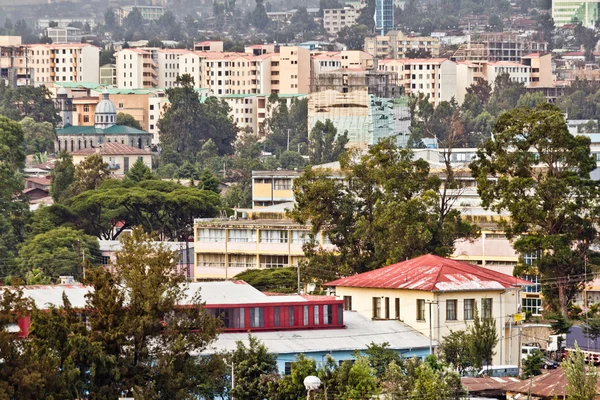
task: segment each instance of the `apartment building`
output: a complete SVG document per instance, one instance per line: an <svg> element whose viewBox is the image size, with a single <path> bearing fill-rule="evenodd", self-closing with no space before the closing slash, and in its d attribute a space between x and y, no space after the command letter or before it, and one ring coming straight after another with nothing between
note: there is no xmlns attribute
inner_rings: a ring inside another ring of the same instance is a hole
<svg viewBox="0 0 600 400"><path fill-rule="evenodd" d="M529 33L513 32L480 32L482 33L471 34L467 43L461 45L451 58L454 61L490 61L522 62L522 58L527 55L533 53L546 53L548 50L548 43L543 41L538 40Z"/></svg>
<svg viewBox="0 0 600 400"><path fill-rule="evenodd" d="M391 31L394 27L394 0L375 0L375 13L374 17L375 25L375 31L378 32L382 35L386 32Z"/></svg>
<svg viewBox="0 0 600 400"><path fill-rule="evenodd" d="M523 64L510 62L492 62L484 64L484 73L487 80L493 88L496 77L501 74L507 73L510 75L509 79L514 82L518 82L522 83L527 87L529 87L531 72L531 67Z"/></svg>
<svg viewBox="0 0 600 400"><path fill-rule="evenodd" d="M345 8L327 9L323 9L323 28L329 33L333 35L337 35L339 31L346 27L350 27L356 25L356 21L360 14L360 10L352 7L343 7Z"/></svg>
<svg viewBox="0 0 600 400"><path fill-rule="evenodd" d="M361 70L368 70L373 69L374 63L373 57L369 54L365 52L356 50L348 50L339 52L331 51L325 52L317 51L313 51L311 59L312 60L311 73L315 76L319 74L344 69Z"/></svg>
<svg viewBox="0 0 600 400"><path fill-rule="evenodd" d="M600 0L554 0L552 3L552 17L556 27L561 27L568 24L576 24L581 22L584 27L590 28L594 28L600 17Z"/></svg>
<svg viewBox="0 0 600 400"><path fill-rule="evenodd" d="M21 36L0 36L0 81L11 87L15 87L18 85L28 85L32 83L33 77L35 70L30 64L29 55L30 49L25 45L21 45Z"/></svg>
<svg viewBox="0 0 600 400"><path fill-rule="evenodd" d="M100 67L100 85L115 86L117 85L116 64L105 64Z"/></svg>
<svg viewBox="0 0 600 400"><path fill-rule="evenodd" d="M29 49L29 64L33 70L34 76L33 83L36 85L50 85L56 82L82 82L99 83L99 58L100 48L89 44L77 43L71 44L37 44L27 45Z"/></svg>
<svg viewBox="0 0 600 400"><path fill-rule="evenodd" d="M122 6L117 9L117 17L119 24L122 24L124 20L134 9L138 10L141 14L144 20L157 20L165 14L166 8L161 6L136 5L132 6Z"/></svg>
<svg viewBox="0 0 600 400"><path fill-rule="evenodd" d="M439 38L433 37L406 36L400 31L390 31L386 34L372 37L366 37L364 43L364 51L374 57L379 59L394 58L405 58L408 51L425 51L430 53L432 57L439 57L440 43Z"/></svg>
<svg viewBox="0 0 600 400"><path fill-rule="evenodd" d="M74 27L49 27L45 29L46 36L47 36L51 39L53 44L79 43L81 43L82 39L82 30Z"/></svg>
<svg viewBox="0 0 600 400"><path fill-rule="evenodd" d="M522 57L522 63L530 68L530 74L529 87L533 88L540 87L549 87L553 86L552 63L552 58L551 53L533 53Z"/></svg>
<svg viewBox="0 0 600 400"><path fill-rule="evenodd" d="M485 63L468 61L458 61L456 64L456 100L458 104L463 104L467 91L470 86L479 82L487 80L487 76L483 73Z"/></svg>
<svg viewBox="0 0 600 400"><path fill-rule="evenodd" d="M398 74L398 81L399 85L404 87L406 95L415 95L421 92L429 97L431 102L436 105L443 101L449 101L457 96L457 72L456 63L447 59L439 58L433 58L429 59L386 59L378 61L378 71L393 72Z"/></svg>
<svg viewBox="0 0 600 400"><path fill-rule="evenodd" d="M168 88L176 86L176 80L179 73L179 56L191 53L187 50L181 49L134 48L129 49L125 49L115 53L116 62L117 88L132 88L136 89L145 88Z"/></svg>
<svg viewBox="0 0 600 400"><path fill-rule="evenodd" d="M194 45L194 51L205 52L223 52L223 42L221 41L204 41L200 42L195 42Z"/></svg>

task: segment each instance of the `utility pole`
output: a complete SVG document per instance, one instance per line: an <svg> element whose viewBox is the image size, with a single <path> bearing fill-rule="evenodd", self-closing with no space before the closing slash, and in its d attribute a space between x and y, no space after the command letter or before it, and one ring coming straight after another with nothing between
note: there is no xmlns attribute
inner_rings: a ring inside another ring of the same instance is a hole
<svg viewBox="0 0 600 400"><path fill-rule="evenodd" d="M436 301L426 300L426 302L429 306L429 328L430 332L429 337L429 346L430 354L433 354L432 335L433 330L432 321L432 304L438 304L438 302Z"/></svg>
<svg viewBox="0 0 600 400"><path fill-rule="evenodd" d="M232 359L231 364L227 364L226 359L223 359L224 364L228 367L231 367L231 390L233 390L235 386L234 365L234 361ZM234 396L232 394L231 399L232 400L234 400Z"/></svg>

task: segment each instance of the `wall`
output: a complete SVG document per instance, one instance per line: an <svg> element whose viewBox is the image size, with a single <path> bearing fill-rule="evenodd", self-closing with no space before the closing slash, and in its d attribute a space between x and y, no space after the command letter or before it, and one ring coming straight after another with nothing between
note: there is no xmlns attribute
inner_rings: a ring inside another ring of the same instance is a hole
<svg viewBox="0 0 600 400"><path fill-rule="evenodd" d="M344 287L336 287L336 296L343 298L343 296L352 296L352 309L369 318L373 318L373 297L382 298L382 313L385 317L385 298L390 298L390 318L394 318L396 314L394 299L400 298L399 319L428 337L432 331L432 339L439 342L452 331L462 330L466 329L468 323L464 321L464 299L476 299L477 309L481 311L481 298L493 298L492 314L496 321L499 334L499 342L495 349L493 364L506 364L509 358L509 352L512 352L511 358L514 363L520 353L517 339L510 341L506 315L517 313L517 307L520 302L520 293L515 289L508 289L503 294L499 291L482 291L435 293L426 291ZM417 299L438 302L431 305L431 327L430 329L429 305L425 303L425 320L417 320ZM446 300L457 300L457 321L446 321ZM508 345L512 344L511 350Z"/></svg>

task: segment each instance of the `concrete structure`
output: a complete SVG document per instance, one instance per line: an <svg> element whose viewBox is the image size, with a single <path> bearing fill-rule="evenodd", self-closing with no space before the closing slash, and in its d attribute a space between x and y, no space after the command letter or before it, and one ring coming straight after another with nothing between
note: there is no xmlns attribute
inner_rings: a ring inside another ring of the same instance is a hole
<svg viewBox="0 0 600 400"><path fill-rule="evenodd" d="M9 86L14 87L22 85L28 85L32 84L35 71L31 64L29 55L30 51L26 45L21 45L21 36L0 36L0 82L3 82Z"/></svg>
<svg viewBox="0 0 600 400"><path fill-rule="evenodd" d="M323 9L323 27L329 34L336 35L341 30L346 27L350 27L356 24L356 21L360 14L360 9L356 9L352 7L343 7L345 8L327 9Z"/></svg>
<svg viewBox="0 0 600 400"><path fill-rule="evenodd" d="M34 75L33 83L36 85L49 85L55 82L84 82L99 83L99 56L100 48L89 44L75 43L71 44L39 44L27 45L29 49L28 55L30 64Z"/></svg>
<svg viewBox="0 0 600 400"><path fill-rule="evenodd" d="M556 27L561 27L568 24L573 24L582 23L583 26L589 28L594 28L600 17L600 0L552 0L552 17Z"/></svg>
<svg viewBox="0 0 600 400"><path fill-rule="evenodd" d="M137 160L142 160L147 167L152 169L152 154L150 151L115 142L108 142L96 145L92 147L83 148L72 152L74 166L77 165L85 160L89 156L95 154L101 155L104 163L108 164L108 169L116 176L121 176L125 175Z"/></svg>
<svg viewBox="0 0 600 400"><path fill-rule="evenodd" d="M404 90L407 95L416 95L421 92L429 97L431 102L435 105L442 101L449 101L457 96L457 71L456 64L448 59L438 58L433 58L429 59L387 59L378 61L378 71L392 72L398 74L398 81L399 85L404 87Z"/></svg>
<svg viewBox="0 0 600 400"><path fill-rule="evenodd" d="M376 0L375 5L375 13L374 17L375 25L375 31L383 35L394 28L394 0Z"/></svg>
<svg viewBox="0 0 600 400"><path fill-rule="evenodd" d="M508 73L511 81L523 83L525 87L529 87L531 72L531 67L523 64L511 62L492 62L485 64L484 70L485 78L492 87L493 88L496 77L501 74Z"/></svg>
<svg viewBox="0 0 600 400"><path fill-rule="evenodd" d="M41 18L36 21L36 28L42 30L50 27L51 22L57 25L56 27L64 28L75 22L78 22L82 24L89 24L91 28L94 28L97 24L94 18L90 18L89 16L77 18L78 17L68 18Z"/></svg>
<svg viewBox="0 0 600 400"><path fill-rule="evenodd" d="M511 315L519 312L520 298L520 286L530 283L511 276L491 271L474 265L430 255L426 255L417 258L346 278L339 279L326 284L335 288L337 297L344 298L345 310L355 310L367 318L387 320L394 319L401 321L438 342L452 331L464 330L474 318L476 309L483 316L495 318L499 341L494 350L493 364L508 364L509 360L516 364L520 357L520 346L517 340L511 340L508 321Z"/></svg>
<svg viewBox="0 0 600 400"><path fill-rule="evenodd" d="M55 101L55 105L58 112L61 118L60 126L59 124L58 127L61 128L65 126L72 125L74 121L73 116L73 111L74 109L72 101L69 97L67 91L63 88L57 89L57 95Z"/></svg>
<svg viewBox="0 0 600 400"><path fill-rule="evenodd" d="M116 64L106 64L101 66L99 72L100 73L99 82L101 85L113 86L117 86L116 68Z"/></svg>
<svg viewBox="0 0 600 400"><path fill-rule="evenodd" d="M553 86L552 63L552 58L551 53L533 53L522 57L522 63L530 68L529 88L544 87L549 87Z"/></svg>
<svg viewBox="0 0 600 400"><path fill-rule="evenodd" d="M433 37L405 36L401 31L388 31L386 35L380 35L372 37L366 37L364 43L364 51L376 58L405 58L408 51L425 51L430 53L432 57L438 57L440 48L439 38Z"/></svg>
<svg viewBox="0 0 600 400"><path fill-rule="evenodd" d="M510 32L481 32L470 35L468 43L461 45L452 57L452 61L490 61L499 62L501 61L522 63L522 57L532 53L543 53L548 51L547 42L536 40L530 33Z"/></svg>
<svg viewBox="0 0 600 400"><path fill-rule="evenodd" d="M194 45L194 51L203 52L223 52L223 42L221 41L205 41L201 42L195 42Z"/></svg>
<svg viewBox="0 0 600 400"><path fill-rule="evenodd" d="M282 204L289 204L294 202L293 188L294 180L298 178L302 175L302 171L252 171L252 208L255 209Z"/></svg>
<svg viewBox="0 0 600 400"><path fill-rule="evenodd" d="M370 70L342 69L339 70L314 74L311 85L311 93L309 97L308 124L309 132L317 121L324 122L328 119L332 121L340 134L347 132L349 140L347 146L363 148L376 143L380 139L384 137L395 137L407 133L408 127L405 118L404 102L400 100L402 91L397 82L398 74L394 72Z"/></svg>
<svg viewBox="0 0 600 400"><path fill-rule="evenodd" d="M78 28L72 27L49 27L45 29L45 34L51 39L53 44L81 43L82 37L82 30Z"/></svg>
<svg viewBox="0 0 600 400"><path fill-rule="evenodd" d="M164 15L167 8L160 6L134 5L132 6L122 6L117 9L117 17L119 24L122 24L125 18L135 9L139 11L141 15L144 20L153 21L157 20Z"/></svg>

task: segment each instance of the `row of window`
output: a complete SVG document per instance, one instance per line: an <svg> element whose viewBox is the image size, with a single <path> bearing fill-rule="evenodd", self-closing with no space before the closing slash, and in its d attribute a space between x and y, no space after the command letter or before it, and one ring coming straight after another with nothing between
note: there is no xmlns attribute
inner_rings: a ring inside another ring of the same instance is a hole
<svg viewBox="0 0 600 400"><path fill-rule="evenodd" d="M391 312L390 301L390 297L372 297L372 315L373 319L390 319ZM454 299L445 300L446 309L445 310L446 321L454 321L458 320L458 300ZM463 302L463 320L473 320L475 316L476 303L476 299L465 299ZM426 321L427 306L431 307L433 303L428 303L423 299L416 299L416 321ZM484 318L492 318L492 298L485 298L481 300L480 316ZM400 298L394 298L394 319L401 319L400 310ZM346 310L352 310L352 296L344 296L344 304Z"/></svg>
<svg viewBox="0 0 600 400"><path fill-rule="evenodd" d="M330 304L321 304L317 305L285 306L257 307L210 308L207 308L208 312L221 320L225 329L269 328L288 327L316 326L323 325L343 325L343 310L341 304L334 305Z"/></svg>
<svg viewBox="0 0 600 400"><path fill-rule="evenodd" d="M290 231L292 244L303 244L309 242L309 235L307 231L270 230L260 230L259 241L262 243L288 243L290 238ZM242 242L257 243L256 230L252 229L228 229L228 242ZM197 231L198 240L205 242L225 242L226 231L223 229L212 229L204 228Z"/></svg>

